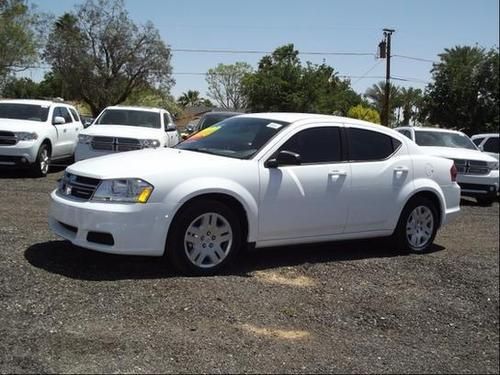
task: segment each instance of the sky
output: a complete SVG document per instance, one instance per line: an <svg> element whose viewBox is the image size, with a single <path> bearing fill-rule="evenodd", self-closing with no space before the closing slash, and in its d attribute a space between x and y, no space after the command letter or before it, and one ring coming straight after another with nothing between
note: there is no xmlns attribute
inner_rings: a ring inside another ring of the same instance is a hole
<svg viewBox="0 0 500 375"><path fill-rule="evenodd" d="M237 53L211 53L175 51L179 49L212 50L259 51L270 52L282 45L292 43L301 52L313 52L330 53L345 52L366 53L370 55L347 56L326 54L299 55L302 62L325 63L333 67L339 75L351 77L352 88L359 93L364 93L367 88L385 78L386 59L375 59L378 44L383 38L383 28L395 29L392 38L391 76L405 79L393 83L424 89L431 78L432 61L439 61L438 54L457 45L478 45L487 49L499 46L499 0L249 0L124 0L131 18L139 25L151 20L159 30L163 39L173 50L172 66L176 83L171 92L176 98L188 90L197 90L206 97L207 85L203 74L220 63L227 64L245 60L255 68L263 54ZM65 12L74 10L83 0L32 0L39 10L59 16ZM32 70L27 74L38 82L43 76L44 70ZM431 61L422 61L399 57L406 56Z"/></svg>

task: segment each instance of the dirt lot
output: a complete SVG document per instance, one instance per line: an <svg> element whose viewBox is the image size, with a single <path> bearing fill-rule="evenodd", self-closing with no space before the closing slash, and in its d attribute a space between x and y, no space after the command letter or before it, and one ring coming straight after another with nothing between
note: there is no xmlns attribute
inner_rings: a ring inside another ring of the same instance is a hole
<svg viewBox="0 0 500 375"><path fill-rule="evenodd" d="M62 172L53 173L46 179L33 179L0 171L0 373L43 372L106 372L189 372L232 373L236 372L273 373L392 372L499 373L499 206L480 207L471 201L464 201L460 219L440 232L433 252L425 255L398 255L384 241L368 241L262 250L246 255L227 275L207 278L181 278L168 270L160 259L104 255L75 247L51 234L47 226L48 195Z"/></svg>

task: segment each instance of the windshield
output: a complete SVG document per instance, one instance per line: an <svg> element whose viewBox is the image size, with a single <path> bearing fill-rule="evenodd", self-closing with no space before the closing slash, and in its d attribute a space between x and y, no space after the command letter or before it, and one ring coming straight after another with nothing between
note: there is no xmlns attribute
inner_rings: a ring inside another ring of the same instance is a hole
<svg viewBox="0 0 500 375"><path fill-rule="evenodd" d="M228 118L236 116L234 115L236 114L231 114L227 113L229 114L208 114L203 117L198 125L198 130L202 130L208 127L218 123Z"/></svg>
<svg viewBox="0 0 500 375"><path fill-rule="evenodd" d="M160 113L156 112L143 111L139 110L111 109L106 109L99 117L95 123L97 125L120 125L153 128L161 128Z"/></svg>
<svg viewBox="0 0 500 375"><path fill-rule="evenodd" d="M456 133L442 132L432 131L415 131L415 142L420 146L450 147L451 148L462 148L474 150L478 150L477 149L473 142L465 135L460 134Z"/></svg>
<svg viewBox="0 0 500 375"><path fill-rule="evenodd" d="M40 122L43 122L47 121L50 106L44 106L28 104L12 103L0 103L0 118L9 119L24 120Z"/></svg>
<svg viewBox="0 0 500 375"><path fill-rule="evenodd" d="M260 150L268 141L289 124L286 122L269 120L260 118L240 117L232 117L199 132L176 146L176 148L225 156L242 159L246 159L250 158Z"/></svg>

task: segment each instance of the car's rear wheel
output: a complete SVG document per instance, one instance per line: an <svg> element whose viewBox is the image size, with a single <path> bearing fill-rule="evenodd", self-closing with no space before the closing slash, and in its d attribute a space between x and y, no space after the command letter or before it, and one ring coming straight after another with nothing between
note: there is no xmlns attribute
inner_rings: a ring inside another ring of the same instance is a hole
<svg viewBox="0 0 500 375"><path fill-rule="evenodd" d="M48 173L50 165L50 151L48 145L45 143L40 146L35 163L32 166L32 174L36 177L45 177Z"/></svg>
<svg viewBox="0 0 500 375"><path fill-rule="evenodd" d="M434 203L430 200L424 197L417 197L408 202L401 215L393 237L399 249L405 251L420 253L427 251L431 246L437 233L438 225L438 214Z"/></svg>
<svg viewBox="0 0 500 375"><path fill-rule="evenodd" d="M186 274L197 275L212 275L224 268L232 261L240 249L241 245L241 227L237 216L227 205L215 200L196 201L184 209L176 216L168 241L166 251L167 257L177 269Z"/></svg>

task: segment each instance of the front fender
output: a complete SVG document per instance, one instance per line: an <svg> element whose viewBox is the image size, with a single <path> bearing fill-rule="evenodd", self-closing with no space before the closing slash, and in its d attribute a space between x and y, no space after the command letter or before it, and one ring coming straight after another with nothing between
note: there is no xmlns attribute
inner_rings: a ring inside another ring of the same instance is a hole
<svg viewBox="0 0 500 375"><path fill-rule="evenodd" d="M255 242L257 237L258 219L258 209L256 197L258 191L256 185L254 193L241 185L231 180L220 178L204 177L202 178L196 178L183 182L170 191L165 198L165 202L175 202L172 212L172 218L184 204L192 199L205 194L224 194L230 196L240 202L246 212L248 224L248 242Z"/></svg>

